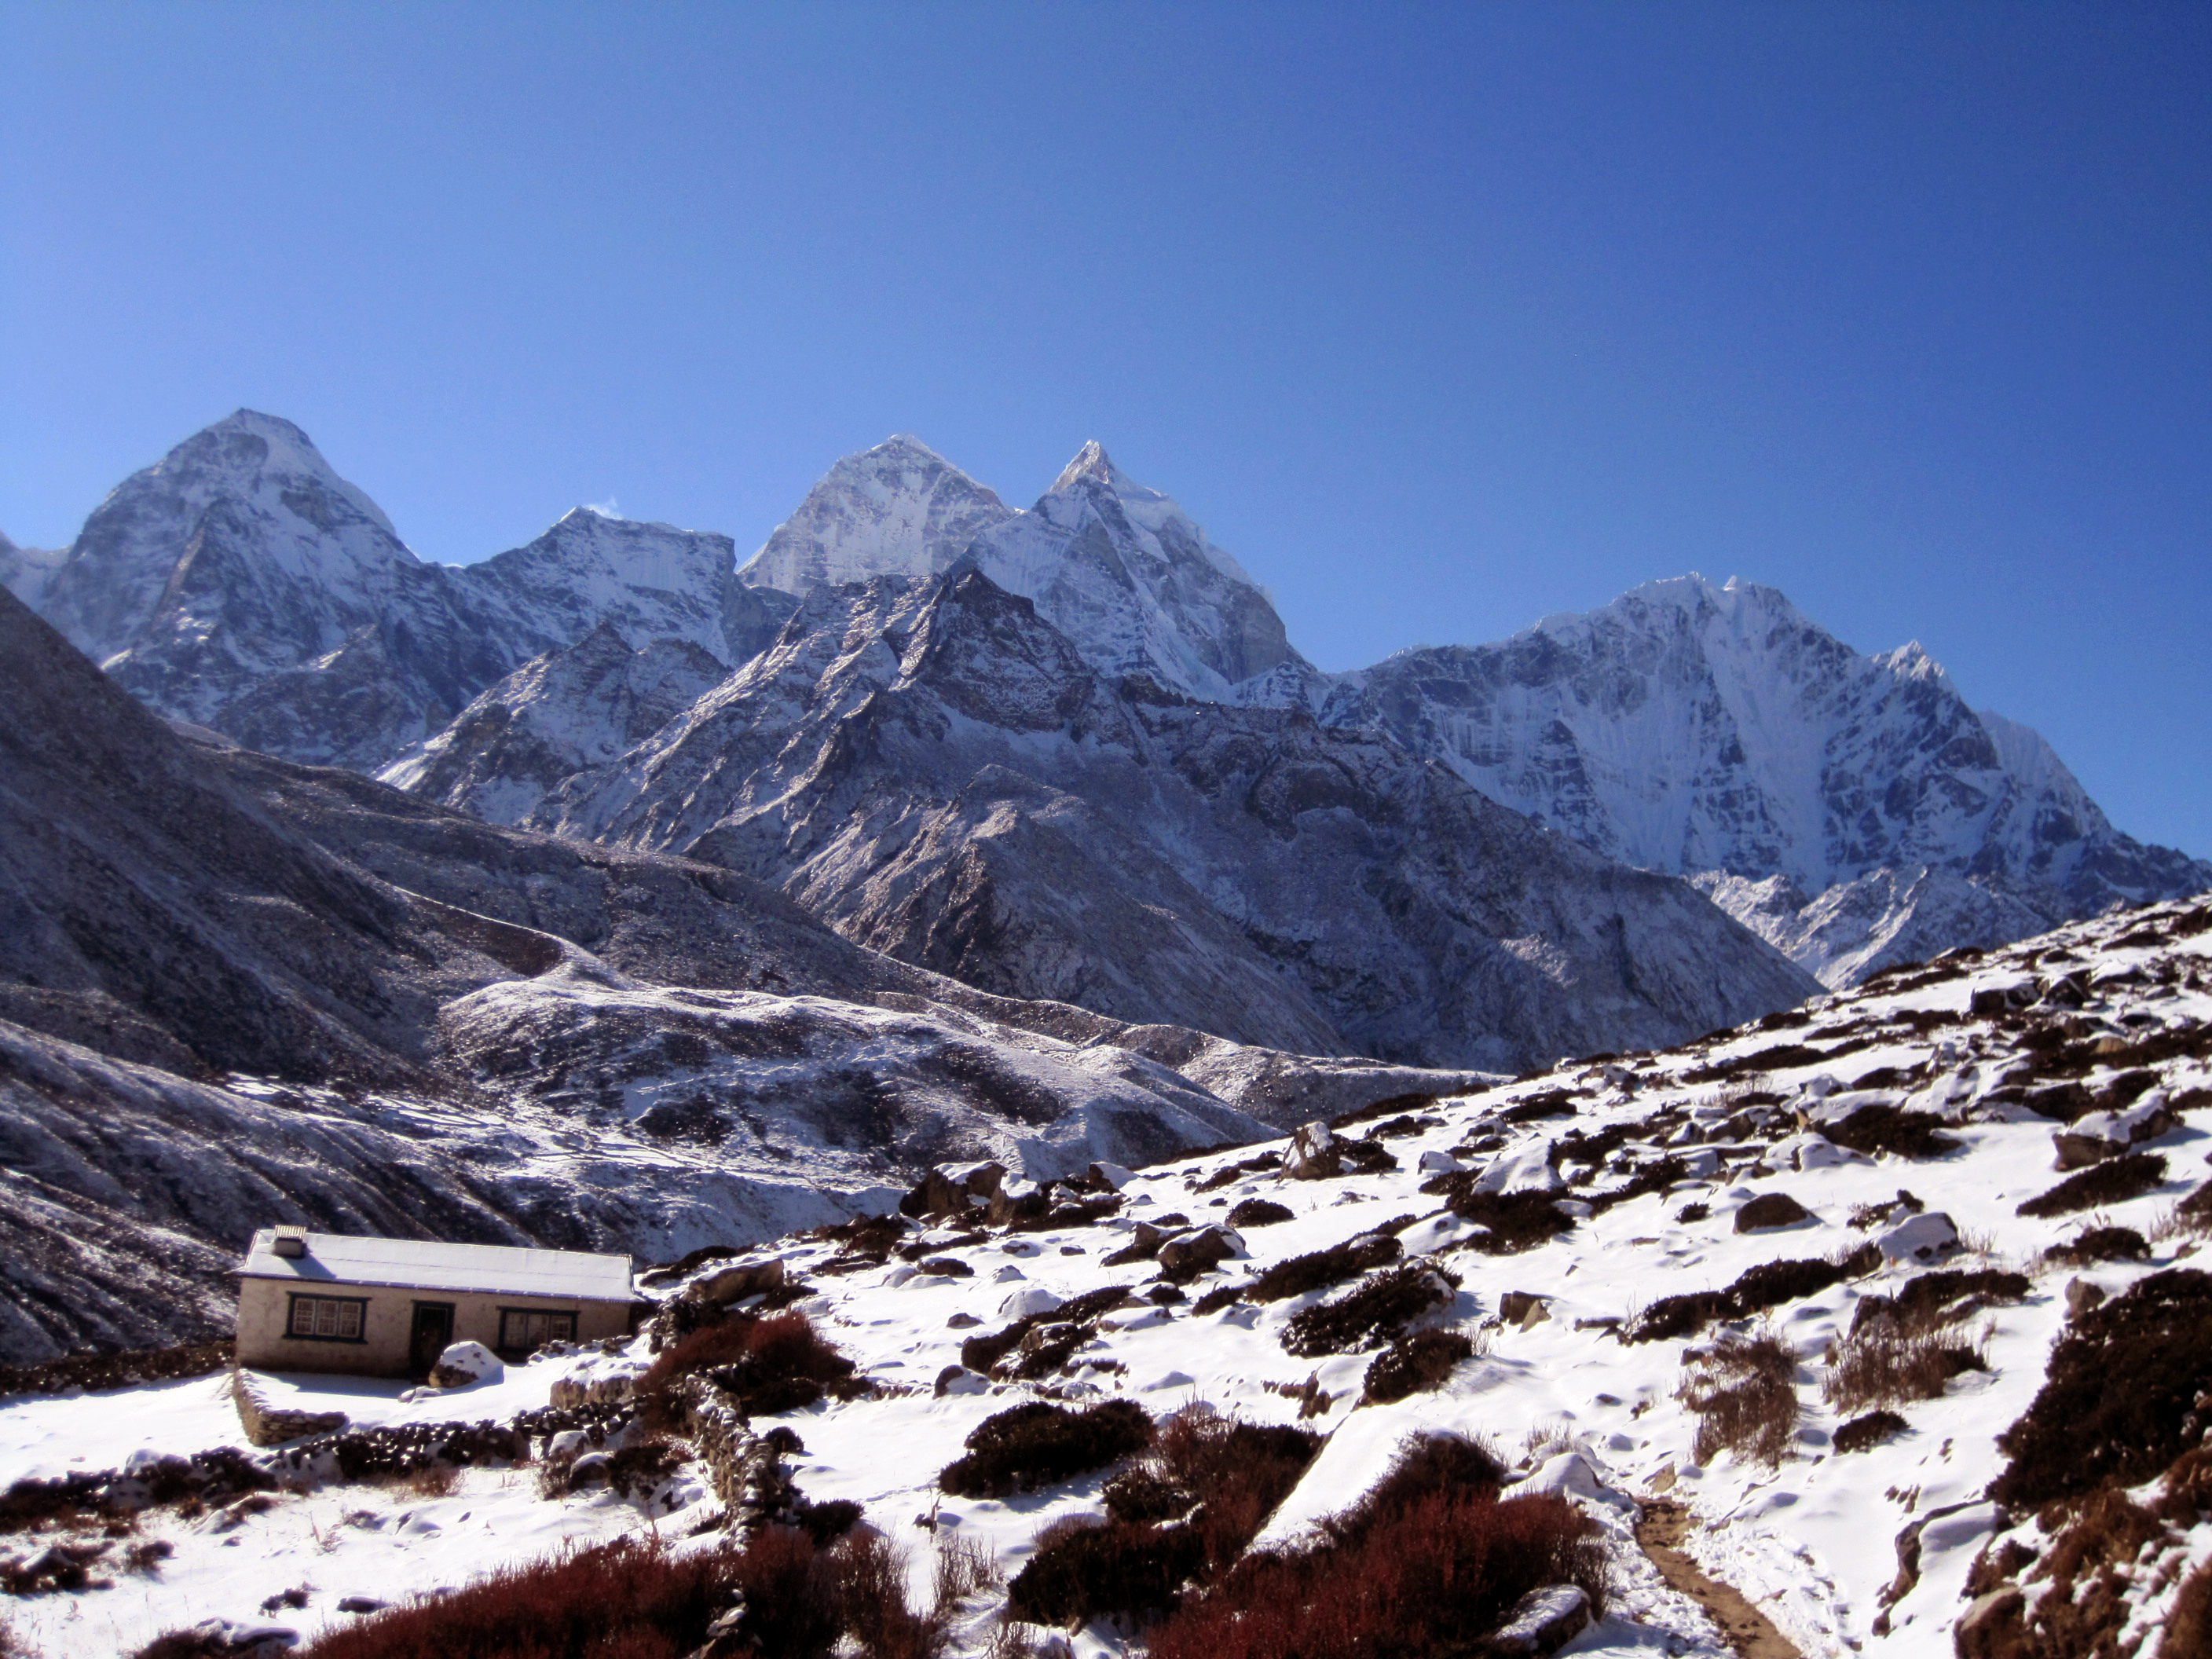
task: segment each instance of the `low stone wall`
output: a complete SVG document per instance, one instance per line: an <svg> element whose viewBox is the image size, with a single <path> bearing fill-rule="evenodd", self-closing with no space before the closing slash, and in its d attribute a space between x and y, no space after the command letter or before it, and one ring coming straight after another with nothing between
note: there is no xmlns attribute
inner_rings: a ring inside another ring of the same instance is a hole
<svg viewBox="0 0 2212 1659"><path fill-rule="evenodd" d="M95 1391L216 1373L232 1365L233 1346L228 1340L107 1353L71 1354L26 1365L0 1365L0 1395L64 1393L79 1389Z"/></svg>

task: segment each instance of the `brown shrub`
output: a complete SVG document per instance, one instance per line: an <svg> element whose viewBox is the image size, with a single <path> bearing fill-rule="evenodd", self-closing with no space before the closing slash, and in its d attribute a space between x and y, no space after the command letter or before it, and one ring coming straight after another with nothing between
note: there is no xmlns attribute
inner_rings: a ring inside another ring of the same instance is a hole
<svg viewBox="0 0 2212 1659"><path fill-rule="evenodd" d="M1411 1320L1451 1301L1457 1286L1437 1268L1407 1263L1382 1270L1352 1291L1331 1301L1301 1311L1287 1322L1279 1340L1286 1352L1301 1358L1355 1352L1394 1339Z"/></svg>
<svg viewBox="0 0 2212 1659"><path fill-rule="evenodd" d="M1101 1613L1117 1613L1143 1618L1165 1613L1175 1606L1181 1586L1197 1576L1205 1565L1205 1549L1195 1530L1187 1526L1162 1527L1113 1521L1103 1526L1067 1522L1046 1530L1032 1556L1009 1586L1007 1610L1010 1616L1030 1623L1077 1626Z"/></svg>
<svg viewBox="0 0 2212 1659"><path fill-rule="evenodd" d="M1605 1587L1604 1563L1592 1522L1565 1499L1550 1494L1499 1502L1490 1492L1431 1491L1375 1515L1353 1539L1295 1554L1261 1556L1245 1560L1206 1596L1192 1599L1151 1634L1150 1652L1154 1659L1359 1659L1470 1651L1468 1638L1493 1629L1523 1594L1548 1583L1579 1583L1601 1607Z"/></svg>
<svg viewBox="0 0 2212 1659"><path fill-rule="evenodd" d="M648 1428L665 1433L684 1427L677 1389L684 1377L702 1374L731 1396L747 1415L769 1415L812 1404L831 1392L845 1397L856 1389L854 1363L819 1335L802 1313L783 1312L763 1318L743 1312L696 1331L664 1350L636 1383L635 1398Z"/></svg>
<svg viewBox="0 0 2212 1659"><path fill-rule="evenodd" d="M2048 1218L2081 1212L2128 1200L2157 1188L2166 1178L2166 1163L2162 1154L2133 1152L2096 1164L2067 1178L2043 1194L2021 1202L2016 1212L2023 1217Z"/></svg>
<svg viewBox="0 0 2212 1659"><path fill-rule="evenodd" d="M1271 1200L1255 1197L1243 1200L1229 1211L1227 1218L1231 1225L1238 1227L1255 1227L1278 1224L1294 1219L1294 1212L1285 1206Z"/></svg>
<svg viewBox="0 0 2212 1659"><path fill-rule="evenodd" d="M1707 1291L1665 1296L1638 1310L1620 1328L1620 1340L1626 1344L1682 1338L1700 1333L1709 1322L1733 1316L1733 1301L1726 1291Z"/></svg>
<svg viewBox="0 0 2212 1659"><path fill-rule="evenodd" d="M2071 1321L2053 1348L2044 1385L2024 1414L1996 1442L2011 1461L1990 1487L1991 1498L2006 1505L2033 1507L2084 1493L2108 1480L2136 1486L2169 1467L2202 1428L2196 1403L2204 1386L2204 1354L2212 1352L2212 1276L2194 1269L2169 1269L2140 1279L2129 1290Z"/></svg>
<svg viewBox="0 0 2212 1659"><path fill-rule="evenodd" d="M404 1484L410 1495L422 1499L435 1499L451 1496L458 1486L459 1471L456 1468L445 1463L431 1463L413 1471L404 1478Z"/></svg>
<svg viewBox="0 0 2212 1659"><path fill-rule="evenodd" d="M1723 1291L1682 1293L1661 1298L1636 1313L1621 1328L1621 1340L1632 1344L1693 1335L1714 1321L1747 1317L1781 1304L1818 1293L1845 1279L1875 1271L1881 1261L1879 1248L1870 1243L1831 1258L1787 1259L1755 1266Z"/></svg>
<svg viewBox="0 0 2212 1659"><path fill-rule="evenodd" d="M1833 1436L1834 1449L1840 1455L1869 1449L1905 1431L1909 1425L1903 1417L1889 1410L1876 1410L1853 1419L1839 1426Z"/></svg>
<svg viewBox="0 0 2212 1659"><path fill-rule="evenodd" d="M1362 1541L1380 1519L1401 1512L1423 1499L1439 1494L1496 1494L1505 1482L1508 1472L1494 1449L1484 1440L1445 1433L1430 1433L1410 1437L1400 1449L1389 1472L1352 1508L1322 1522L1323 1533L1336 1545L1353 1545Z"/></svg>
<svg viewBox="0 0 2212 1659"><path fill-rule="evenodd" d="M1053 1323L1089 1328L1107 1311L1120 1304L1130 1293L1127 1286L1109 1286L1074 1297L1054 1310L1018 1319L998 1331L968 1338L961 1346L962 1364L971 1370L988 1374L1019 1346L1032 1329L1042 1324Z"/></svg>
<svg viewBox="0 0 2212 1659"><path fill-rule="evenodd" d="M1404 1248L1394 1236L1367 1232L1322 1250L1288 1258L1264 1270L1243 1287L1240 1294L1251 1301L1262 1303L1286 1298L1329 1286L1395 1261L1402 1256Z"/></svg>
<svg viewBox="0 0 2212 1659"><path fill-rule="evenodd" d="M938 1483L947 1494L969 1498L996 1497L1059 1483L1127 1457L1152 1443L1154 1431L1151 1418L1134 1401L1112 1399L1079 1413L1047 1401L1029 1401L986 1419L964 1441L969 1455L945 1467Z"/></svg>
<svg viewBox="0 0 2212 1659"><path fill-rule="evenodd" d="M2185 1582L2170 1607L2163 1634L2154 1659L2202 1659L2202 1656L2212 1652L2212 1561L2199 1565Z"/></svg>
<svg viewBox="0 0 2212 1659"><path fill-rule="evenodd" d="M1252 1425L1217 1414L1209 1407L1195 1405L1164 1419L1151 1457L1163 1480L1192 1493L1200 1508L1190 1524L1200 1538L1209 1569L1224 1571L1255 1535L1267 1516L1297 1482L1322 1443L1319 1435L1297 1426Z"/></svg>
<svg viewBox="0 0 2212 1659"><path fill-rule="evenodd" d="M551 1659L682 1654L704 1642L707 1625L725 1605L744 1558L729 1550L676 1558L655 1544L627 1539L591 1548L567 1550L533 1563L501 1568L459 1589L387 1610L330 1632L299 1651L301 1659L508 1659L524 1654ZM805 1659L825 1654L836 1632L834 1614L818 1640L773 1650ZM749 1575L758 1578L763 1563L754 1562Z"/></svg>
<svg viewBox="0 0 2212 1659"><path fill-rule="evenodd" d="M1488 1255L1515 1254L1538 1246L1573 1229L1574 1219L1559 1210L1552 1194L1530 1189L1504 1194L1472 1191L1473 1183L1478 1177L1472 1172L1458 1172L1440 1177L1447 1185L1453 1213L1487 1228L1486 1235L1468 1241L1465 1247ZM1589 1201L1601 1209L1613 1195L1591 1194ZM1431 1191L1434 1182L1424 1184L1423 1192Z"/></svg>
<svg viewBox="0 0 2212 1659"><path fill-rule="evenodd" d="M1874 1320L1856 1327L1829 1349L1830 1371L1823 1384L1824 1395L1838 1412L1856 1412L1864 1407L1941 1397L1953 1377L1971 1370L1989 1369L1980 1346L1939 1327L1904 1328L1893 1320Z"/></svg>
<svg viewBox="0 0 2212 1659"><path fill-rule="evenodd" d="M1442 1386L1459 1364L1473 1356L1475 1344L1460 1332L1430 1330L1398 1340L1377 1356L1366 1370L1364 1389L1366 1399L1389 1404L1418 1392L1431 1391Z"/></svg>
<svg viewBox="0 0 2212 1659"><path fill-rule="evenodd" d="M1963 1144L1955 1138L1938 1133L1943 1120L1932 1114L1885 1105L1870 1105L1858 1109L1839 1123L1824 1126L1822 1133L1834 1144L1870 1156L1884 1152L1915 1159L1941 1157L1956 1150Z"/></svg>
<svg viewBox="0 0 2212 1659"><path fill-rule="evenodd" d="M2131 1228L2108 1225L2091 1228L2046 1250L2046 1260L2064 1265L2087 1266L2106 1261L2148 1259L2150 1247L2141 1233Z"/></svg>
<svg viewBox="0 0 2212 1659"><path fill-rule="evenodd" d="M1706 1349L1692 1350L1686 1356L1685 1375L1675 1395L1699 1419L1692 1455L1704 1464L1724 1448L1774 1466L1781 1462L1797 1428L1801 1410L1795 1386L1796 1356L1784 1342L1770 1332L1748 1335L1725 1334Z"/></svg>
<svg viewBox="0 0 2212 1659"><path fill-rule="evenodd" d="M1886 1315L1902 1330L1922 1330L1963 1318L1987 1303L2017 1303L2031 1293L2033 1284L2026 1274L2003 1270L1936 1270L1915 1276L1893 1297L1871 1296L1863 1297L1854 1310L1853 1331Z"/></svg>

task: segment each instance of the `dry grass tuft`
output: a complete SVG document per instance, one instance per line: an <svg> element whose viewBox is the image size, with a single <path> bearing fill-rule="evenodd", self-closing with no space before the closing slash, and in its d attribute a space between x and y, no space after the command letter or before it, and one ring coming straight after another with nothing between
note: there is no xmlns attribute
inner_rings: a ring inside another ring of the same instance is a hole
<svg viewBox="0 0 2212 1659"><path fill-rule="evenodd" d="M1941 1397L1952 1378L1969 1371L1987 1370L1985 1336L1964 1339L1954 1328L1942 1326L1905 1328L1893 1320L1881 1319L1867 1322L1832 1345L1826 1357L1831 1370L1823 1382L1823 1395L1838 1413L1856 1413L1868 1408Z"/></svg>
<svg viewBox="0 0 2212 1659"><path fill-rule="evenodd" d="M1770 1331L1747 1335L1725 1334L1707 1348L1689 1351L1677 1396L1699 1419L1692 1454L1703 1464L1724 1449L1775 1466L1782 1461L1797 1429L1801 1410L1795 1383L1797 1359L1787 1344Z"/></svg>

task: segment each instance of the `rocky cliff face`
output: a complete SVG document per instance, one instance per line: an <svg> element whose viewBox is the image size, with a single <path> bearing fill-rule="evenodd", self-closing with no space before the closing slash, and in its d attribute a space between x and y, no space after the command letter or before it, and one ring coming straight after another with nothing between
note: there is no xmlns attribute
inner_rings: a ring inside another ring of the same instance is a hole
<svg viewBox="0 0 2212 1659"><path fill-rule="evenodd" d="M725 675L724 665L704 649L684 639L661 639L635 651L613 623L602 622L574 644L534 659L474 700L447 727L376 774L380 780L497 823L519 823L528 817L548 791L581 772L605 765L683 713Z"/></svg>
<svg viewBox="0 0 2212 1659"><path fill-rule="evenodd" d="M1030 603L965 563L934 581L891 579L816 592L774 647L622 761L549 796L535 822L562 834L704 858L772 882L854 940L1006 995L1074 1001L1126 1022L1193 1024L1250 1044L1348 1051L1409 1064L1519 1067L1540 1055L1650 1044L1796 1002L1812 983L1676 881L1615 866L1507 811L1379 732L1322 727L1301 710L1196 703L1144 678L1104 675Z"/></svg>
<svg viewBox="0 0 2212 1659"><path fill-rule="evenodd" d="M605 620L638 642L678 639L727 662L750 654L772 636L789 604L735 582L728 538L608 518L580 507L529 545L465 568L428 565L415 557L368 497L338 477L301 431L283 421L244 410L197 434L114 490L58 560L15 556L0 562L0 578L150 707L292 758L370 769L441 728L477 694L538 653L573 643Z"/></svg>
<svg viewBox="0 0 2212 1659"><path fill-rule="evenodd" d="M1917 644L1874 658L1852 652L1771 589L1693 577L1650 584L1591 614L1551 618L1499 645L1410 650L1334 685L1323 717L1333 724L1385 729L1499 800L1608 857L1644 868L1702 876L1718 902L1835 984L1932 947L2014 939L2114 903L2173 896L2212 885L2212 866L2118 833L2038 735L1997 715L1976 713Z"/></svg>

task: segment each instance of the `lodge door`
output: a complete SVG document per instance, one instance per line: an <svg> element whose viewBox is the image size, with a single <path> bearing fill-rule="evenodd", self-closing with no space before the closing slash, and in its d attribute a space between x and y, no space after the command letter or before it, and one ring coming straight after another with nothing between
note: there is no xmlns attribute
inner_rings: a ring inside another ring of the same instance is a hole
<svg viewBox="0 0 2212 1659"><path fill-rule="evenodd" d="M427 1376L453 1339L454 1304L417 1301L413 1305L413 1320L410 1353L410 1370L416 1374Z"/></svg>

